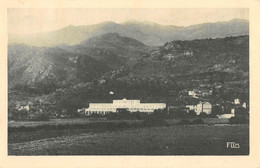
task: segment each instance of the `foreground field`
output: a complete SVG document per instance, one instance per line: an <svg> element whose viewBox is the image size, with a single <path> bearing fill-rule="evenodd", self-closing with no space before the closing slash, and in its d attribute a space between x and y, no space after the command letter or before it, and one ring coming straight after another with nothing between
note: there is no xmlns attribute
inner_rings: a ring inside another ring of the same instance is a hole
<svg viewBox="0 0 260 168"><path fill-rule="evenodd" d="M80 118L75 119L53 119L49 121L43 121L39 122L35 121L23 121L9 122L8 127L8 143L17 143L44 139L51 138L66 136L76 135L93 132L91 133L110 131L120 131L128 129L132 129L148 127L152 125L145 125L142 120L104 120L96 119ZM229 119L208 118L203 119L204 123L209 125L216 124L227 124ZM172 125L177 125L182 119L169 119L164 121L166 123L160 123L159 126ZM195 119L190 119L190 121L195 120Z"/></svg>
<svg viewBox="0 0 260 168"><path fill-rule="evenodd" d="M69 125L78 124L86 124L100 122L121 122L136 123L140 123L140 120L110 120L98 119L80 118L70 118L68 119L52 119L48 121L9 121L8 123L8 127L33 127L49 125L62 125L71 124ZM207 118L203 119L203 121L208 124L220 124L228 123L228 119L210 118ZM170 124L174 124L180 121L182 119L169 119L165 121Z"/></svg>
<svg viewBox="0 0 260 168"><path fill-rule="evenodd" d="M129 129L117 131L111 131L92 133L91 132L74 135L64 136L58 137L18 143L9 143L8 150L9 155L245 155L249 154L249 129L248 125L225 125L221 124L213 125L206 125L177 125L166 127L159 127L143 128ZM235 149L227 148L227 142L234 142L239 143L240 148Z"/></svg>
<svg viewBox="0 0 260 168"><path fill-rule="evenodd" d="M134 122L139 122L136 120L110 120L98 119L80 118L70 118L68 119L51 119L48 121L12 121L8 122L8 127L35 127L39 126L60 125L64 125L71 124L69 125L78 124L87 124L99 122L106 122L110 123L113 122L113 123L118 122L122 122L122 121L131 123Z"/></svg>

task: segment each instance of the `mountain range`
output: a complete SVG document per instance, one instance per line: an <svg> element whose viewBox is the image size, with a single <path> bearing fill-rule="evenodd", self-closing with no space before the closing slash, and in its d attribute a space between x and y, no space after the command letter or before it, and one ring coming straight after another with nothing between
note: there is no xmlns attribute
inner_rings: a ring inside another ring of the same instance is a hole
<svg viewBox="0 0 260 168"><path fill-rule="evenodd" d="M249 40L248 36L229 37L213 39L206 39L186 41L174 41L168 42L161 46L157 47L150 47L132 38L127 37L123 37L116 33L108 33L93 37L86 41L84 41L78 45L70 46L65 45L57 47L41 47L29 46L22 44L17 44L9 45L8 50L8 75L9 87L19 84L33 85L46 79L52 78L55 82L59 84L71 82L75 84L83 82L89 82L102 76L107 73L121 69L127 69L131 76L149 77L154 75L159 76L165 76L178 75L216 71L235 73L240 72L248 74L249 60L248 61L249 47Z"/></svg>
<svg viewBox="0 0 260 168"><path fill-rule="evenodd" d="M8 88L10 92L9 99L13 102L20 100L34 100L45 95L47 101L54 102L62 102L64 98L68 102L74 102L75 108L79 107L76 103L81 102L81 106L90 101L108 101L110 97L107 93L114 91L120 99L125 97L138 98L149 102L166 99L165 95L170 95L177 99L180 92L189 88L196 88L202 84L210 85L210 87L222 85L225 89L226 95L230 101L236 96L248 93L249 75L249 49L248 22L236 19L228 22L210 23L186 27L164 26L149 22L127 22L123 24L108 22L90 26L70 26L54 32L43 33L27 36L27 41L12 41L12 36L9 36L8 53Z"/></svg>
<svg viewBox="0 0 260 168"><path fill-rule="evenodd" d="M162 25L152 22L146 21L142 22L134 21L130 21L120 24L108 21L97 24L92 25L88 25L76 26L71 25L55 31L30 34L23 35L11 34L8 35L8 40L9 44L15 44L20 43L25 44L31 46L48 47L52 47L62 45L69 45L69 46L81 44L83 42L95 36L107 33L117 33L121 36L129 37L137 40L146 45L151 46L158 46L162 45L167 42L175 40L188 40L210 38L218 38L230 36L247 35L249 34L249 23L247 20L239 19L234 19L229 21L223 22L210 23L206 23L184 27L177 26L171 25Z"/></svg>

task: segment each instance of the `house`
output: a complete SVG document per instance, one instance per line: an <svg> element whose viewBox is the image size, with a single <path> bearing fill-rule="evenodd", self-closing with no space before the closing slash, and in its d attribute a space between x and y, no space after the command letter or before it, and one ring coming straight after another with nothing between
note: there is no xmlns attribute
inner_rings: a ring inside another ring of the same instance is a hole
<svg viewBox="0 0 260 168"><path fill-rule="evenodd" d="M22 106L18 107L18 111L20 111L24 110L29 111L30 108L29 105L20 105Z"/></svg>
<svg viewBox="0 0 260 168"><path fill-rule="evenodd" d="M189 111L193 111L191 110L196 111L197 109L197 104L189 104L191 105L186 105L186 107Z"/></svg>
<svg viewBox="0 0 260 168"><path fill-rule="evenodd" d="M195 111L197 114L198 115L202 112L204 112L208 114L211 114L212 110L212 106L211 103L207 102L200 102L197 106L197 111Z"/></svg>
<svg viewBox="0 0 260 168"><path fill-rule="evenodd" d="M202 97L208 97L212 95L212 90L202 89L204 90L195 89L190 91L189 90L188 95L195 98Z"/></svg>
<svg viewBox="0 0 260 168"><path fill-rule="evenodd" d="M242 105L242 108L243 106L246 110L247 106L246 102L245 101Z"/></svg>
<svg viewBox="0 0 260 168"><path fill-rule="evenodd" d="M19 111L26 110L24 111L29 111L30 109L31 104L32 106L32 102L28 102L22 101L20 103L19 101L16 105L16 109Z"/></svg>
<svg viewBox="0 0 260 168"><path fill-rule="evenodd" d="M81 109L77 109L78 114L79 113L84 112L85 109L83 108Z"/></svg>
<svg viewBox="0 0 260 168"><path fill-rule="evenodd" d="M236 98L238 99L234 99L234 104L240 104L240 99Z"/></svg>
<svg viewBox="0 0 260 168"><path fill-rule="evenodd" d="M189 91L188 94L190 96L195 97L196 95L195 91L193 90L191 91Z"/></svg>
<svg viewBox="0 0 260 168"><path fill-rule="evenodd" d="M203 112L205 112L207 114L211 114L212 110L212 104L208 102L200 102L197 104L190 104L186 105L186 109L187 107L191 112L191 110L196 111L194 112L198 115Z"/></svg>
<svg viewBox="0 0 260 168"><path fill-rule="evenodd" d="M231 114L227 114L217 115L218 118L230 118L235 116L235 114L233 113Z"/></svg>
<svg viewBox="0 0 260 168"><path fill-rule="evenodd" d="M193 51L191 50L190 51L186 51L185 50L184 55L189 55L193 56Z"/></svg>

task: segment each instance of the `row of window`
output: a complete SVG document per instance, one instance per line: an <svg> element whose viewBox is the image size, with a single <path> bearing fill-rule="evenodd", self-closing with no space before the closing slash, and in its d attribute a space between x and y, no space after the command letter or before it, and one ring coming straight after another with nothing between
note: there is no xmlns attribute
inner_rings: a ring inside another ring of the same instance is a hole
<svg viewBox="0 0 260 168"><path fill-rule="evenodd" d="M91 114L99 114L104 115L112 112L110 111L89 111L84 114L86 114L90 115ZM146 111L144 112L148 112L150 111Z"/></svg>
<svg viewBox="0 0 260 168"><path fill-rule="evenodd" d="M148 108L152 109L165 108L165 106L132 106L128 107L124 106L92 106L89 108L95 108L106 109L110 109L123 108L134 109L139 108L143 108L147 109Z"/></svg>
<svg viewBox="0 0 260 168"><path fill-rule="evenodd" d="M103 111L90 111L85 113L89 115L94 113L95 114L103 114L101 115L106 114L110 113L111 112Z"/></svg>
<svg viewBox="0 0 260 168"><path fill-rule="evenodd" d="M94 109L86 109L86 111L114 111L117 109L115 108L107 108L103 109L99 108L98 109L92 108ZM141 110L151 110L160 109L158 108L127 108L129 111L136 110L136 111Z"/></svg>

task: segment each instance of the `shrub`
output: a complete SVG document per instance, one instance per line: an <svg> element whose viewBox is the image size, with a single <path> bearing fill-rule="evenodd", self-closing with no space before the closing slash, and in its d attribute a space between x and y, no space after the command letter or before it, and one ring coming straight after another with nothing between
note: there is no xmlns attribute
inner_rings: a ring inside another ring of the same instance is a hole
<svg viewBox="0 0 260 168"><path fill-rule="evenodd" d="M193 118L191 117L196 117L196 112L194 110L190 110L187 114L187 116Z"/></svg>
<svg viewBox="0 0 260 168"><path fill-rule="evenodd" d="M110 120L114 120L118 119L118 117L116 113L110 113L106 114L107 119Z"/></svg>
<svg viewBox="0 0 260 168"><path fill-rule="evenodd" d="M162 117L158 117L157 115L152 114L150 115L143 121L143 125L146 126L150 127L161 126L168 126L168 125L164 120Z"/></svg>
<svg viewBox="0 0 260 168"><path fill-rule="evenodd" d="M17 111L19 110L14 110L10 113L12 113L12 119L17 120L24 120L28 118L28 111L27 110L23 110Z"/></svg>
<svg viewBox="0 0 260 168"><path fill-rule="evenodd" d="M204 112L201 112L199 115L199 117L203 118L207 118L208 116L208 114Z"/></svg>
<svg viewBox="0 0 260 168"><path fill-rule="evenodd" d="M193 121L190 123L195 125L198 124L205 124L205 122L201 119L197 119Z"/></svg>
<svg viewBox="0 0 260 168"><path fill-rule="evenodd" d="M241 107L239 107L235 109L235 116L239 118L246 118L248 116L248 112L245 108Z"/></svg>
<svg viewBox="0 0 260 168"><path fill-rule="evenodd" d="M180 121L179 120L178 125L190 125L191 123L192 122L186 119L184 119Z"/></svg>
<svg viewBox="0 0 260 168"><path fill-rule="evenodd" d="M49 116L46 114L41 114L36 116L35 116L29 119L29 120L34 121L48 121L49 120Z"/></svg>
<svg viewBox="0 0 260 168"><path fill-rule="evenodd" d="M229 123L232 124L245 124L249 123L249 119L248 119L244 117L232 117L229 119Z"/></svg>

